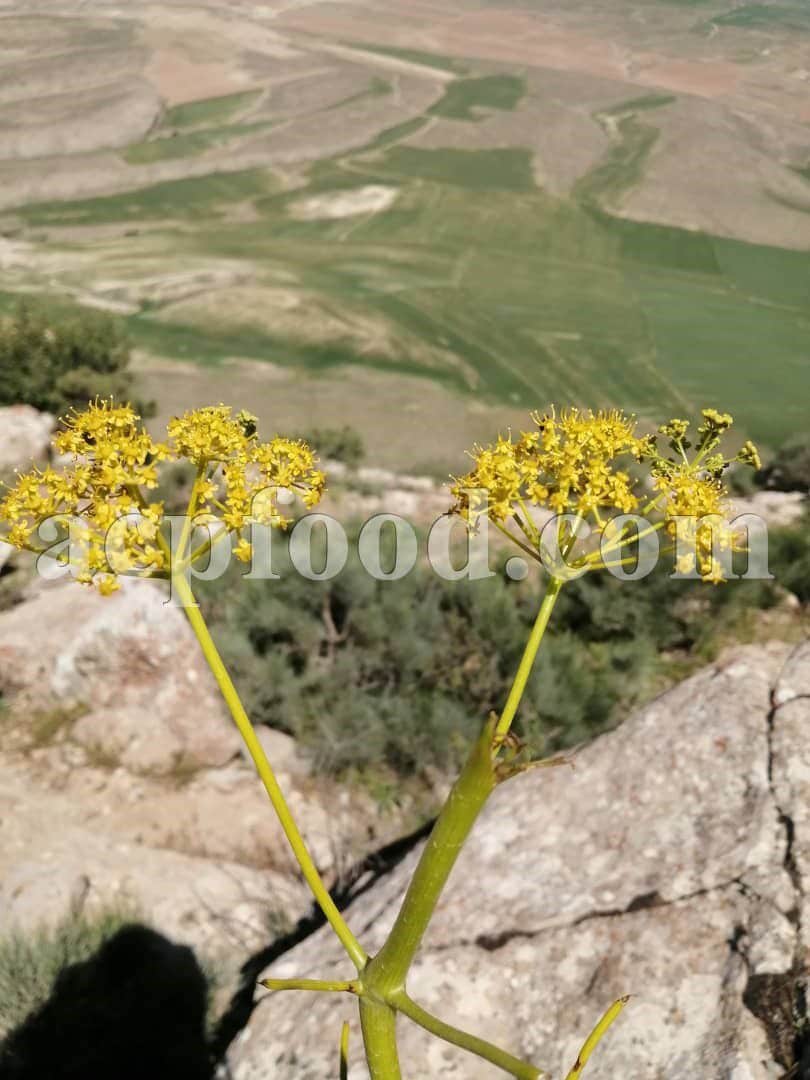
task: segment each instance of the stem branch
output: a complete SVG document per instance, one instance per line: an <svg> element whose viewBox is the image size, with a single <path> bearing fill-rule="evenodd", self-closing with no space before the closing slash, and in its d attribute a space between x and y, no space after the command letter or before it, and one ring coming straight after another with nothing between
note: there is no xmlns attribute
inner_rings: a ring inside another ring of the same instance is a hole
<svg viewBox="0 0 810 1080"><path fill-rule="evenodd" d="M442 1021L421 1007L404 993L395 999L398 1010L414 1022L440 1039L466 1050L488 1061L519 1080L539 1080L543 1075L542 1071L530 1064L523 1061L485 1040L456 1028Z"/></svg>
<svg viewBox="0 0 810 1080"><path fill-rule="evenodd" d="M301 871L310 889L329 923L358 971L362 971L368 960L367 955L344 920L319 874L277 781L276 777L211 636L204 618L197 605L190 585L181 572L173 580L173 585L183 605L183 609L199 642L205 657L262 781Z"/></svg>

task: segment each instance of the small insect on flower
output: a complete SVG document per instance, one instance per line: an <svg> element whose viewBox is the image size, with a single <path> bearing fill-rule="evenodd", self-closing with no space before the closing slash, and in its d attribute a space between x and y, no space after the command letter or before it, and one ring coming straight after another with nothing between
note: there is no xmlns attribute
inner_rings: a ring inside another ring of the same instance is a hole
<svg viewBox="0 0 810 1080"><path fill-rule="evenodd" d="M70 460L62 470L36 468L17 477L0 500L0 537L16 547L41 554L48 549L40 539L40 528L46 520L56 529L58 544L69 552L60 556L81 583L94 583L105 596L118 589L120 576L166 577L207 556L211 545L230 535L235 537L234 553L239 560L250 561L252 547L244 532L253 521L284 528L290 521L279 511L280 493L296 492L308 508L318 503L326 484L315 454L306 443L279 437L260 443L256 417L244 410L233 416L231 408L222 404L189 411L169 421L166 443L154 441L131 406L96 399L84 411L70 413L53 439L54 450ZM162 502L151 501L148 493L157 487L160 462L190 461L197 469L186 516L189 521L225 525L209 529L210 542L191 550L193 526L183 534L181 549L172 551ZM52 530L48 536L51 547L55 543Z"/></svg>

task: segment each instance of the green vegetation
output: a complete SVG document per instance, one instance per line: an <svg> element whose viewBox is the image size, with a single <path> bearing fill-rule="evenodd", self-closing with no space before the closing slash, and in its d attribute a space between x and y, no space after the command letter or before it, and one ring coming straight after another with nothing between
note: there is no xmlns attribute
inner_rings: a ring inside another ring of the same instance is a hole
<svg viewBox="0 0 810 1080"><path fill-rule="evenodd" d="M278 189L275 177L268 169L253 169L235 172L212 173L205 176L163 182L120 194L87 200L41 203L24 209L23 215L31 225L68 224L90 225L103 223L185 218L197 218L202 213L215 218L227 204L266 195Z"/></svg>
<svg viewBox="0 0 810 1080"><path fill-rule="evenodd" d="M617 116L660 108L673 103L677 101L677 97L673 95L664 93L650 93L621 102L602 110L598 116Z"/></svg>
<svg viewBox="0 0 810 1080"><path fill-rule="evenodd" d="M658 129L640 122L632 115L628 115L616 122L614 140L601 162L578 180L573 189L574 196L586 205L608 206L618 201L623 194L634 186L642 179L644 165L659 136Z"/></svg>
<svg viewBox="0 0 810 1080"><path fill-rule="evenodd" d="M162 313L159 295L127 320L132 342L155 354L213 363L228 357L246 357L315 370L351 363L423 375L468 394L531 405L551 400L622 406L642 414L682 413L710 402L728 403L745 433L774 448L805 423L806 358L810 333L810 253L748 244L683 229L634 222L613 216L603 208L639 180L658 133L640 117L643 111L666 105L669 95L642 95L599 115L614 136L606 157L578 183L573 201L556 199L535 185L529 149L430 149L408 143L432 118L418 115L386 129L359 149L314 163L302 186L286 192L271 170L253 169L168 182L104 198L24 206L16 212L30 230L71 226L71 250L93 249L100 277L118 277L122 257L137 277L162 276L178 265L224 259L241 266L257 286L291 280L324 311L348 310L408 344L378 350L351 334L323 343L262 329L236 313L225 325L203 330L181 311ZM302 220L290 213L290 204L315 195L322 201L372 183L397 186L397 198L388 210L347 219ZM110 254L80 227L118 222L129 234Z"/></svg>
<svg viewBox="0 0 810 1080"><path fill-rule="evenodd" d="M355 770L375 788L386 774L409 775L431 765L444 769L454 765L487 714L503 699L537 607L536 585L514 585L499 577L472 583L445 583L427 567L418 566L401 582L374 582L355 560L332 582L314 583L297 576L277 549L273 567L282 580L236 582L228 578L205 586L203 606L250 713L256 721L291 730L310 750L317 768L337 774ZM523 736L545 753L575 743L617 723L627 711L715 655L730 639L757 636L757 611L776 608L782 581L805 601L810 600L810 541L806 527L771 531L771 566L778 582L734 581L719 590L694 582L672 581L665 567L640 583L622 583L605 574L589 576L564 589L550 634L531 679L521 712Z"/></svg>
<svg viewBox="0 0 810 1080"><path fill-rule="evenodd" d="M128 341L119 322L104 314L76 308L72 313L24 303L10 316L0 319L0 405L25 403L60 416L73 407L85 407L88 400L99 396L130 400L133 392L133 377L129 369L130 355ZM139 401L138 406L143 415L151 415L152 405Z"/></svg>
<svg viewBox="0 0 810 1080"><path fill-rule="evenodd" d="M328 107L328 111L334 111L356 103L362 101L390 95L393 91L392 83L387 79L382 78L378 76L374 76L370 81L368 86L364 89Z"/></svg>
<svg viewBox="0 0 810 1080"><path fill-rule="evenodd" d="M365 154L382 149L395 144L422 129L426 123L425 117L419 116L390 127L383 130L365 147L359 153ZM325 170L331 175L334 171L334 165L328 161L325 165ZM312 170L313 177L317 177L319 171L317 165Z"/></svg>
<svg viewBox="0 0 810 1080"><path fill-rule="evenodd" d="M512 148L485 150L467 150L450 148L430 149L398 145L390 148L380 175L412 178L441 182L468 188L508 191L525 191L534 188L531 152L520 148Z"/></svg>
<svg viewBox="0 0 810 1080"><path fill-rule="evenodd" d="M810 31L810 12L804 4L796 3L794 4L747 4L723 14L711 17L712 24L723 26L731 26L756 29L773 29L779 27L795 31L805 32Z"/></svg>
<svg viewBox="0 0 810 1080"><path fill-rule="evenodd" d="M133 920L133 913L120 909L107 909L91 916L73 912L55 926L29 932L11 931L0 939L0 1035L16 1027L33 1011L45 1003L60 972L69 965L90 959L103 944Z"/></svg>
<svg viewBox="0 0 810 1080"><path fill-rule="evenodd" d="M209 129L205 129L182 134L163 134L143 142L132 145L125 150L122 155L129 164L150 164L158 161L197 155L235 139L244 136L269 131L275 126L275 121L264 121L247 124L235 124Z"/></svg>
<svg viewBox="0 0 810 1080"><path fill-rule="evenodd" d="M237 114L256 102L263 92L262 90L253 90L196 101L175 106L167 110L162 118L161 129L177 128L191 128L203 126L215 126L229 121Z"/></svg>
<svg viewBox="0 0 810 1080"><path fill-rule="evenodd" d="M458 79L448 84L442 98L429 108L428 112L433 115L449 118L473 121L480 119L482 114L473 111L477 109L494 109L508 111L514 110L527 91L524 78L508 74L500 74L475 78Z"/></svg>
<svg viewBox="0 0 810 1080"><path fill-rule="evenodd" d="M139 165L198 155L237 138L270 130L276 121L265 120L235 122L240 115L247 113L263 94L263 90L253 90L179 105L167 110L155 130L147 140L128 146L121 156L130 164Z"/></svg>
<svg viewBox="0 0 810 1080"><path fill-rule="evenodd" d="M298 437L305 441L316 450L321 460L331 460L340 462L351 468L357 468L363 461L366 453L363 440L359 433L346 424L341 428L316 428L301 433Z"/></svg>
<svg viewBox="0 0 810 1080"><path fill-rule="evenodd" d="M798 491L810 495L810 435L805 430L791 437L762 472L761 477L767 487L782 491Z"/></svg>

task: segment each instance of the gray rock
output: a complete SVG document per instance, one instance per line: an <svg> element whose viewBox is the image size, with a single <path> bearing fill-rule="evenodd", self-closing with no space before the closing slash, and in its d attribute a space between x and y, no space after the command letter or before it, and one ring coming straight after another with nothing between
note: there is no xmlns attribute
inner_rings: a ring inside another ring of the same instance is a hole
<svg viewBox="0 0 810 1080"><path fill-rule="evenodd" d="M801 492L786 492L762 490L744 498L733 499L734 515L754 514L764 519L768 525L776 527L793 525L802 517L808 506L807 496Z"/></svg>
<svg viewBox="0 0 810 1080"><path fill-rule="evenodd" d="M57 921L80 899L87 910L114 905L145 919L176 941L189 944L211 953L237 948L244 954L267 943L269 919L282 916L294 922L308 903L301 887L288 876L266 870L261 871L227 860L209 860L144 845L137 836L126 837L106 830L104 821L87 822L82 805L63 793L43 787L32 792L30 772L18 764L0 762L0 927L5 931L12 927L27 929Z"/></svg>
<svg viewBox="0 0 810 1080"><path fill-rule="evenodd" d="M612 999L629 992L634 998L587 1068L588 1080L767 1080L784 1072L784 1018L763 1007L763 987L788 986L795 966L806 959L802 925L809 925L802 884L810 855L810 761L806 725L810 700L796 696L773 712L772 699L786 678L796 688L808 680L810 645L795 650L779 679L786 649L745 648L665 694L614 731L580 750L574 768L538 769L498 788L459 860L408 982L411 995L442 1018L491 1039L559 1077L570 1068L584 1036ZM355 1013L353 1002L325 996L266 995L230 1057L234 1080L331 1076L340 1022ZM483 1080L503 1075L491 1066L444 1045L402 1019L400 1050L405 1076ZM350 907L346 916L371 954L379 948L398 908L418 852ZM273 976L350 977L350 965L326 929L271 966ZM367 1076L355 1021L352 1080Z"/></svg>
<svg viewBox="0 0 810 1080"><path fill-rule="evenodd" d="M110 598L70 581L41 591L31 600L0 615L0 688L7 697L17 698L17 710L71 709L81 705L85 713L73 728L74 738L81 744L134 770L167 774L180 764L189 768L222 765L239 753L240 739L225 711L216 687L182 612L166 603L163 591L154 583L131 581Z"/></svg>
<svg viewBox="0 0 810 1080"><path fill-rule="evenodd" d="M27 469L31 462L41 462L47 459L51 435L55 422L54 418L51 414L40 412L27 404L0 408L0 471L9 471L18 468L22 470Z"/></svg>

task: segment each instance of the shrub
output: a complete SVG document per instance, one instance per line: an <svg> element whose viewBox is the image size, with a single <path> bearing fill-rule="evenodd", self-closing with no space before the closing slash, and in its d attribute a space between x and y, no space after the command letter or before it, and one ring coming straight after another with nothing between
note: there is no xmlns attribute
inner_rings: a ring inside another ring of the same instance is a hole
<svg viewBox="0 0 810 1080"><path fill-rule="evenodd" d="M0 1035L18 1025L32 1012L46 1002L60 973L71 964L90 959L102 945L132 920L132 914L116 909L108 909L91 916L72 912L54 927L43 927L27 933L15 929L0 939Z"/></svg>
<svg viewBox="0 0 810 1080"><path fill-rule="evenodd" d="M72 408L84 408L88 400L98 396L126 400L132 399L134 378L129 369L130 349L121 324L107 314L79 309L68 313L22 302L13 314L0 320L0 405L25 403L60 416ZM134 402L142 415L150 415L155 411L152 403Z"/></svg>
<svg viewBox="0 0 810 1080"><path fill-rule="evenodd" d="M365 446L361 435L347 424L340 428L315 428L299 436L316 449L321 459L338 461L353 469L358 467L365 458Z"/></svg>
<svg viewBox="0 0 810 1080"><path fill-rule="evenodd" d="M243 581L237 588L235 572L201 588L201 601L251 716L258 722L289 731L307 747L316 769L337 775L349 770L393 769L399 775L416 773L425 766L453 768L482 720L504 696L537 607L537 588L501 580L447 583L422 564L399 582L374 582L352 554L346 569L331 582L310 582L293 572L286 557L274 551L274 568L281 580ZM738 581L723 589L706 589L701 582L672 581L665 567L647 578L639 589L606 575L589 575L566 587L526 691L518 729L544 753L575 744L615 724L628 709L644 701L715 654L724 642L742 633L754 611L772 607L779 601L779 583L810 600L810 546L802 529L773 531L771 565L778 581ZM350 552L357 551L350 529Z"/></svg>
<svg viewBox="0 0 810 1080"><path fill-rule="evenodd" d="M788 440L765 469L758 475L768 488L783 491L799 491L810 494L810 435L803 433L795 436Z"/></svg>

